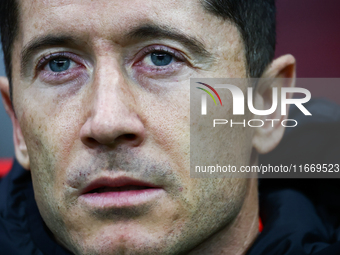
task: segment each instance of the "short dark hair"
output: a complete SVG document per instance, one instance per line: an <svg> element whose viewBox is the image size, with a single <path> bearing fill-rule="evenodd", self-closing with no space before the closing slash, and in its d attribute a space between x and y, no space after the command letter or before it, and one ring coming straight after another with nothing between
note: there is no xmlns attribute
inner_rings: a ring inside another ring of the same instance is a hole
<svg viewBox="0 0 340 255"><path fill-rule="evenodd" d="M275 55L276 37L276 11L275 0L201 0L202 4L209 12L227 20L231 20L238 28L244 43L247 68L248 76L255 78L260 77L266 68L272 61Z"/></svg>
<svg viewBox="0 0 340 255"><path fill-rule="evenodd" d="M14 41L18 32L18 26L19 22L18 18L18 5L16 0L1 0L0 7L0 30L2 47L4 55L4 59L6 71L6 74L8 78L10 87L10 96L12 102L12 53Z"/></svg>
<svg viewBox="0 0 340 255"><path fill-rule="evenodd" d="M276 13L275 0L200 0L205 9L209 12L224 19L232 21L238 28L244 43L247 69L249 77L260 77L264 71L266 67L270 64L274 57L276 40ZM14 40L18 32L19 14L17 0L1 0L0 7L0 27L1 39L7 76L9 80L11 98L12 100L12 53Z"/></svg>

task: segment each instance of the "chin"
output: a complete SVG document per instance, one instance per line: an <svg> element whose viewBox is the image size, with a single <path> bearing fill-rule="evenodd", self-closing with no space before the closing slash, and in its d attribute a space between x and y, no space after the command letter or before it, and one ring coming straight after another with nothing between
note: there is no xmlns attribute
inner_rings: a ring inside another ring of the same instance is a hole
<svg viewBox="0 0 340 255"><path fill-rule="evenodd" d="M88 255L91 254L109 255L132 254L144 255L161 254L170 254L170 250L167 250L166 238L160 238L161 234L156 232L150 233L137 228L131 229L124 227L123 231L120 227L114 227L112 228L108 227L105 229L95 234L90 235L81 240L78 240L75 245L77 246L72 249L76 254Z"/></svg>

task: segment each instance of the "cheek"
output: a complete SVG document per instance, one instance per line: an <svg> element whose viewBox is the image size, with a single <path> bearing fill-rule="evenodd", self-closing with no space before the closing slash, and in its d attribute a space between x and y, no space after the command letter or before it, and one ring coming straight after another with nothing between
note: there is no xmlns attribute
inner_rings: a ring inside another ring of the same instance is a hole
<svg viewBox="0 0 340 255"><path fill-rule="evenodd" d="M149 137L147 140L154 149L157 154L165 156L167 161L171 164L171 168L176 169L177 174L182 177L189 177L189 165L190 135L189 92L185 90L172 92L165 97L155 100L151 110L146 110L143 112L147 113L146 120L146 128L148 131Z"/></svg>
<svg viewBox="0 0 340 255"><path fill-rule="evenodd" d="M233 115L233 98L231 92L227 90L218 90L224 106L214 104L213 100L207 100L207 111L206 115L201 115L201 93L197 90L191 93L191 99L195 108L192 109L190 121L191 123L190 138L191 142L190 145L191 149L190 154L191 173L193 177L197 177L230 178L236 175L239 177L245 177L244 174L239 172L240 166L249 165L251 156L253 129L246 125L249 116L248 112L244 115ZM209 167L221 167L218 169L233 169L234 172L222 171L218 172L217 169L213 174L209 173ZM244 92L246 88L243 84L239 84L239 88ZM229 84L228 80L220 80L220 84ZM217 122L213 121L220 120Z"/></svg>
<svg viewBox="0 0 340 255"><path fill-rule="evenodd" d="M43 93L37 93L33 100L23 100L23 105L28 106L22 110L18 117L22 131L28 150L32 175L38 184L36 189L46 188L46 190L55 190L51 193L55 195L58 188L62 185L66 167L74 151L74 147L79 145L77 141L79 137L81 111L82 107L78 100L71 100L67 102L51 96L47 93L43 96L38 96Z"/></svg>
<svg viewBox="0 0 340 255"><path fill-rule="evenodd" d="M54 219L53 222L47 222L58 229L63 225L62 214L66 207L64 199L66 171L67 167L75 152L74 147L78 145L77 140L78 137L80 108L76 103L70 104L59 104L48 107L43 106L52 100L45 100L41 100L39 104L36 104L37 100L29 105L22 113L19 117L21 127L28 150L33 184L35 196L39 210L44 219Z"/></svg>

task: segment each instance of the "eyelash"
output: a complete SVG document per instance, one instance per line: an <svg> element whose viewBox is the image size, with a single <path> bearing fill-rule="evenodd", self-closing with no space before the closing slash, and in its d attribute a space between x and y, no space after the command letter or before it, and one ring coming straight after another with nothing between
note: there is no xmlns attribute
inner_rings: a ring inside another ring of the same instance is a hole
<svg viewBox="0 0 340 255"><path fill-rule="evenodd" d="M157 46L151 46L148 48L143 49L143 54L144 58L148 55L155 52L160 53L164 53L168 54L177 59L184 62L185 60L183 56L175 51L170 49L163 46L159 46L157 49Z"/></svg>
<svg viewBox="0 0 340 255"><path fill-rule="evenodd" d="M58 52L54 53L49 53L45 55L42 56L36 65L36 68L34 68L38 71L41 71L50 61L59 58L65 58L69 59L74 62L78 65L82 62L79 57L76 57L75 54L68 52Z"/></svg>
<svg viewBox="0 0 340 255"><path fill-rule="evenodd" d="M134 64L134 65L139 66L141 66L141 64L150 54L155 53L163 53L168 54L173 57L173 59L177 61L178 62L187 62L185 56L184 58L183 54L177 52L177 51L162 45L154 45L145 48L139 52L134 56L134 59L138 58ZM163 70L169 68L170 65L171 67L171 64L164 66L158 66L154 65L150 67L151 66L147 66L150 68L157 71L158 70Z"/></svg>

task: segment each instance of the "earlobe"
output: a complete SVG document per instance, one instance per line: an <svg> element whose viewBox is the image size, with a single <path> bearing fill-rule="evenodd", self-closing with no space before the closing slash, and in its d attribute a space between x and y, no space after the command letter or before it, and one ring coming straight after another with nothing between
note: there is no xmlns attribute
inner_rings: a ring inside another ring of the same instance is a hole
<svg viewBox="0 0 340 255"><path fill-rule="evenodd" d="M16 158L21 165L21 166L27 170L30 170L30 162L27 147L19 124L17 119L14 115L12 120L12 117L11 117L13 125L13 135L15 151Z"/></svg>
<svg viewBox="0 0 340 255"><path fill-rule="evenodd" d="M259 107L263 109L269 109L273 101L273 88L277 88L278 92L277 96L279 102L281 94L280 91L282 87L295 87L295 58L291 55L285 55L275 60L274 60L261 77L256 90L256 95L255 99ZM288 116L281 115L280 101L278 105L275 111L269 116L261 116L270 121L265 121L265 125L261 127L256 128L253 139L253 146L260 154L268 153L276 147L282 138L285 128L281 123Z"/></svg>
<svg viewBox="0 0 340 255"><path fill-rule="evenodd" d="M26 169L29 170L30 168L29 158L26 144L18 121L15 114L10 97L9 87L9 83L7 78L5 77L0 77L0 89L1 91L3 104L7 113L11 119L13 127L13 138L16 158L21 165Z"/></svg>

